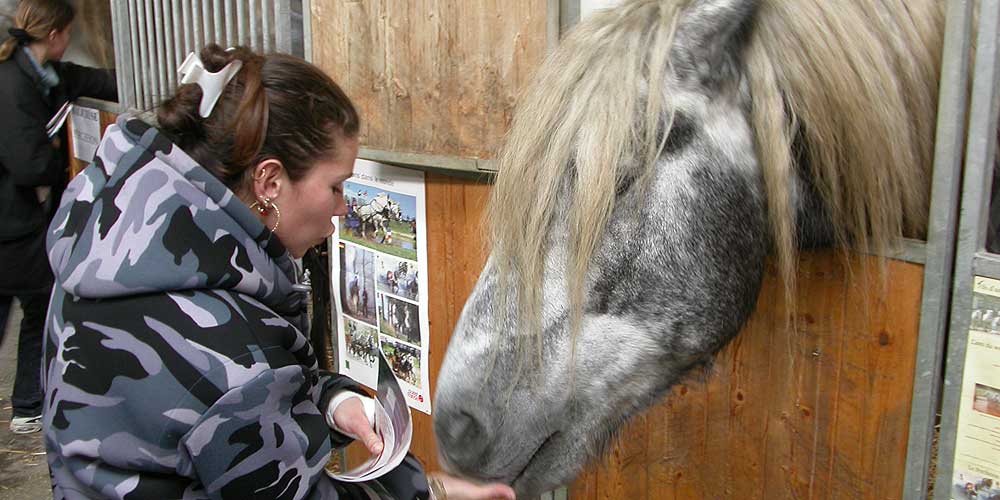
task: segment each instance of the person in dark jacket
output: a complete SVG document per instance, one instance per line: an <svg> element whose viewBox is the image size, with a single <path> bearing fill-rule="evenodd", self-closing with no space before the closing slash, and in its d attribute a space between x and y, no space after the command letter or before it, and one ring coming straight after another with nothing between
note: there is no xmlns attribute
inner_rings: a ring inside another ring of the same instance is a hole
<svg viewBox="0 0 1000 500"><path fill-rule="evenodd" d="M82 96L111 100L117 99L115 81L112 72L59 62L69 42L74 14L73 8L65 0L22 0L18 6L10 36L0 47L0 127L4 131L0 145L0 261L5 266L0 274L0 339L2 339L13 296L19 298L24 315L20 326L16 376L12 398L13 414L9 428L16 433L38 432L41 428L41 394L39 379L42 350L42 331L52 277L44 251L45 230L51 215L50 207L67 178L68 159L64 151L65 138L62 130L50 137L46 130L48 121L64 104Z"/></svg>
<svg viewBox="0 0 1000 500"><path fill-rule="evenodd" d="M158 109L158 128L124 115L105 133L94 162L70 183L52 222L47 247L56 278L46 335L43 428L55 499L124 498L226 498L243 499L428 498L433 488L453 499L513 498L513 491L505 485L478 485L445 475L425 477L421 465L411 457L375 482L339 483L323 472L333 449L356 437L374 454L384 445L372 429L371 402L352 379L320 370L308 339L306 316L308 287L301 284L295 260L334 232L333 218L346 214L342 183L351 176L358 146L359 118L351 101L327 75L299 58L283 55L260 56L240 47L226 51L212 44L181 66L182 86Z"/></svg>

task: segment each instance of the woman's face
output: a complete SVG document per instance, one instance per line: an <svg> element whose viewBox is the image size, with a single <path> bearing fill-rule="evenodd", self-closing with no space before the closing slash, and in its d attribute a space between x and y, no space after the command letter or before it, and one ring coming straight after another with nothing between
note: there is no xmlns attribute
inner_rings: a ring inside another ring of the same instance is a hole
<svg viewBox="0 0 1000 500"><path fill-rule="evenodd" d="M333 218L347 213L343 184L353 173L353 167L358 151L358 138L339 138L337 151L333 157L318 161L307 174L296 182L289 182L288 186L281 190L275 201L281 213L280 223L276 235L293 257L300 258L309 248L318 244L333 234L335 230Z"/></svg>
<svg viewBox="0 0 1000 500"><path fill-rule="evenodd" d="M70 42L72 28L72 24L68 24L62 31L54 31L49 35L48 44L46 52L46 56L47 60L58 61L62 58Z"/></svg>

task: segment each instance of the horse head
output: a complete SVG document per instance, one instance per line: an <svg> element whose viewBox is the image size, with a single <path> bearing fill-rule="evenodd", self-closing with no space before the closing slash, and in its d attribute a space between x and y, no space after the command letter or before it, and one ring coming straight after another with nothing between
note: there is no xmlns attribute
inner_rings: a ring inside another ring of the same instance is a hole
<svg viewBox="0 0 1000 500"><path fill-rule="evenodd" d="M435 398L434 424L443 465L461 474L513 484L519 495L532 495L571 480L587 462L600 455L627 419L658 400L691 369L704 364L741 329L755 305L769 251L790 288L795 252L802 245L848 242L880 246L906 231L918 233L925 221L942 19L939 1L908 2L904 13L900 2L801 0L632 0L584 19L561 43L523 96L499 159L499 175L491 198L492 252L458 322L439 375ZM864 36L840 31L840 26L863 26Z"/></svg>
<svg viewBox="0 0 1000 500"><path fill-rule="evenodd" d="M401 219L401 208L398 202L390 198L387 202L386 207L387 212L386 215L387 218L398 221Z"/></svg>

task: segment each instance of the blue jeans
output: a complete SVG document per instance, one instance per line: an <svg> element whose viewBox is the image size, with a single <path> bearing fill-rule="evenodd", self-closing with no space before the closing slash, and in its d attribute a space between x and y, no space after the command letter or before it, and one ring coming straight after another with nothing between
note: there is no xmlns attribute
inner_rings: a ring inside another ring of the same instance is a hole
<svg viewBox="0 0 1000 500"><path fill-rule="evenodd" d="M42 359L43 331L50 293L18 294L23 313L18 340L17 363L13 393L11 397L14 417L29 417L41 414L43 396L40 383ZM0 343L2 343L13 297L9 295L0 295Z"/></svg>

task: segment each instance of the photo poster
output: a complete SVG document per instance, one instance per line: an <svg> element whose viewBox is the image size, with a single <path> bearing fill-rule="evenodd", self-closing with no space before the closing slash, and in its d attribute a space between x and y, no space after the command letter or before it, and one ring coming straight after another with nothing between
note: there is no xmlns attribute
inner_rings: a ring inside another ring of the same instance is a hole
<svg viewBox="0 0 1000 500"><path fill-rule="evenodd" d="M951 496L955 499L980 498L1000 498L1000 280L977 276L974 280L973 301L962 387L956 442Z"/></svg>
<svg viewBox="0 0 1000 500"><path fill-rule="evenodd" d="M409 406L427 414L431 412L429 387L428 348L429 339L425 187L423 172L359 159L356 163L354 175L343 184L349 214L339 218L331 244L332 295L336 305L334 309L340 372L373 389L377 387L379 348L384 353L397 377Z"/></svg>

